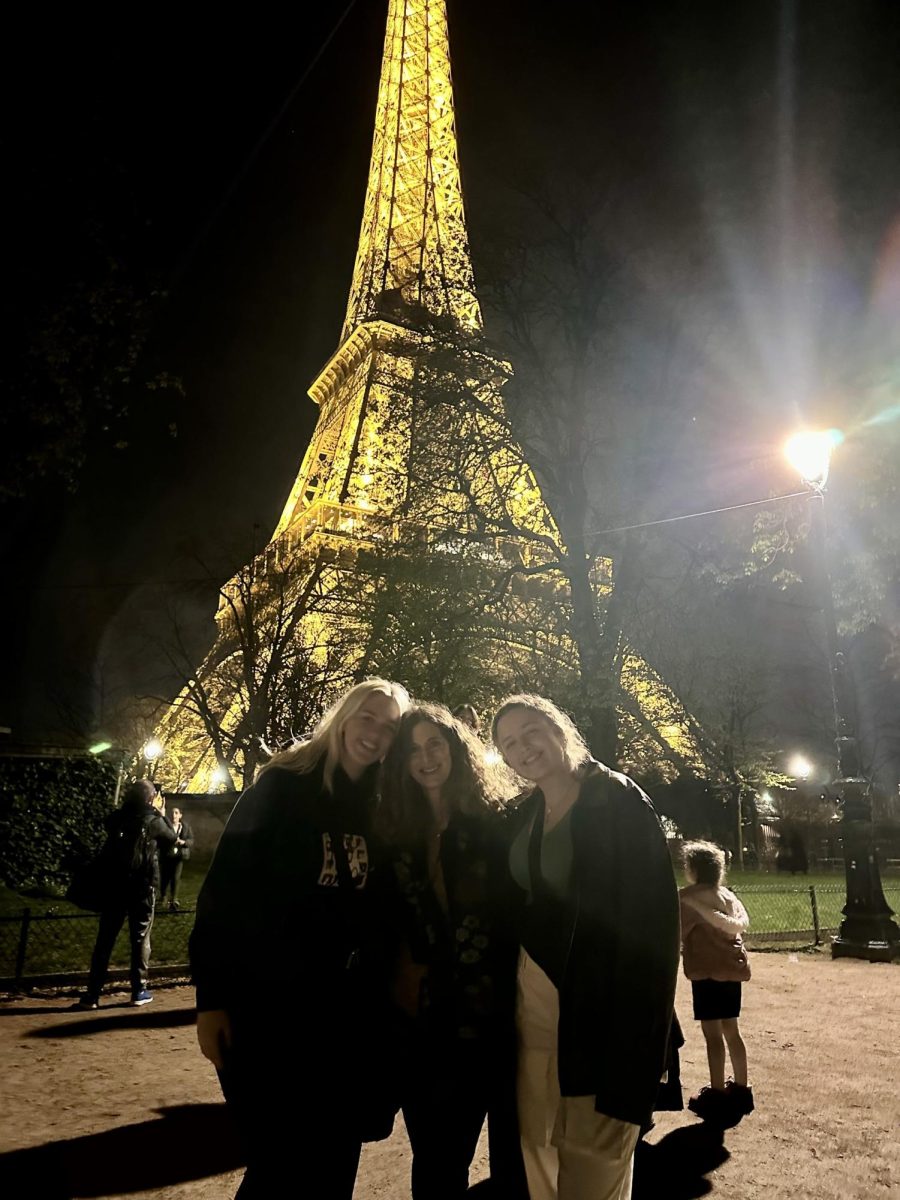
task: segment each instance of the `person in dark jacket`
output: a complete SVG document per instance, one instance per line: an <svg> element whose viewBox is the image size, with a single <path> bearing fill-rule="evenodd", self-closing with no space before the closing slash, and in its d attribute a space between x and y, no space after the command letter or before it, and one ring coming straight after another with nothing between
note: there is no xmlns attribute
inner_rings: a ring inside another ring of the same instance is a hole
<svg viewBox="0 0 900 1200"><path fill-rule="evenodd" d="M406 1017L406 1064L401 1091L402 1110L413 1153L412 1194L415 1200L458 1200L467 1193L469 1170L485 1119L488 1115L493 1194L512 1196L514 1182L520 1182L519 1196L527 1196L515 1121L514 1077L515 1049L513 1014L517 944L503 936L499 871L502 783L498 770L488 768L484 747L471 728L440 705L416 704L404 715L398 736L385 761L376 826L389 851L402 903L402 937L394 994Z"/></svg>
<svg viewBox="0 0 900 1200"><path fill-rule="evenodd" d="M382 901L391 872L380 861L371 832L377 771L392 742L409 699L401 686L375 678L353 687L327 712L308 741L274 756L238 801L224 831L198 898L190 955L197 996L197 1032L201 1050L218 1071L222 1089L244 1139L248 1167L237 1195L244 1200L299 1194L347 1200L352 1196L362 1141L388 1136L396 1109L388 1092L386 1038L389 980L378 977L389 957L381 941L388 926Z"/></svg>
<svg viewBox="0 0 900 1200"><path fill-rule="evenodd" d="M163 903L169 896L169 910L178 911L178 891L184 864L190 857L194 841L191 827L183 818L182 809L173 806L170 816L170 820L176 835L175 844L160 852L160 902Z"/></svg>
<svg viewBox="0 0 900 1200"><path fill-rule="evenodd" d="M82 1010L96 1010L106 978L114 944L124 922L128 920L131 953L130 980L133 1006L144 1006L154 998L149 990L150 935L159 883L159 850L175 844L175 833L164 814L164 800L150 780L138 780L126 790L121 806L106 817L107 840L100 854L107 865L109 899L101 913L86 992L75 1005Z"/></svg>
<svg viewBox="0 0 900 1200"><path fill-rule="evenodd" d="M517 1006L519 1038L518 1112L530 1197L537 1200L629 1200L634 1152L641 1126L648 1122L665 1068L679 958L679 908L674 876L663 832L650 801L633 781L593 760L571 719L543 697L519 694L503 702L492 724L494 741L509 767L534 786L517 807L508 854L513 902L518 905L521 946Z"/></svg>

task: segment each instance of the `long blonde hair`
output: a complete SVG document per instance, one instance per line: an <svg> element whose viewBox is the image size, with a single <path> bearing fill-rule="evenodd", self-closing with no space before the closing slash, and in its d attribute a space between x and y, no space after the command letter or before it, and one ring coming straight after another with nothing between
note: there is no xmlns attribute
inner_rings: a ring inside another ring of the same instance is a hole
<svg viewBox="0 0 900 1200"><path fill-rule="evenodd" d="M347 720L358 712L373 694L386 695L396 702L402 715L410 705L409 695L401 684L375 677L353 686L328 708L316 726L310 738L276 754L260 770L257 776L274 767L306 774L313 771L324 756L323 784L326 791L333 792L334 772L340 761L342 732Z"/></svg>

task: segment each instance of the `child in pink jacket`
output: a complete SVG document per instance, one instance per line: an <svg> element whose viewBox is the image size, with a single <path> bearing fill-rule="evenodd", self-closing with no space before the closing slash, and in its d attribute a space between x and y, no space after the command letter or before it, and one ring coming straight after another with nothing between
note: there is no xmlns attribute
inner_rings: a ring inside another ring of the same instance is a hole
<svg viewBox="0 0 900 1200"><path fill-rule="evenodd" d="M740 1033L738 1019L741 1009L742 983L752 977L742 936L749 924L748 914L739 899L723 884L726 857L721 849L710 842L698 841L684 844L683 855L688 885L680 890L683 968L692 985L694 1017L700 1021L706 1044L711 1083L689 1100L688 1108L709 1122L729 1127L754 1110L754 1101L748 1079L746 1047ZM726 1047L730 1057L734 1079L725 1082Z"/></svg>

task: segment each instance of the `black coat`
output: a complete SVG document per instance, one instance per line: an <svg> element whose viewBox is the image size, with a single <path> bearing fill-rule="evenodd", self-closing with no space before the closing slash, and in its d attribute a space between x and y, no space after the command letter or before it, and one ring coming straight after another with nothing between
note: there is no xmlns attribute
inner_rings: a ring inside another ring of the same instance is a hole
<svg viewBox="0 0 900 1200"><path fill-rule="evenodd" d="M379 855L371 834L374 770L353 784L340 768L336 769L333 794L323 790L323 763L307 775L279 768L268 769L239 799L227 823L198 898L196 920L190 940L190 955L199 1011L259 1004L262 988L293 1006L328 1014L337 1004L336 989L348 978L347 963L364 953L368 961L381 956L376 946L386 926L379 902L391 873ZM351 847L352 885L340 886L332 850L332 838Z"/></svg>
<svg viewBox="0 0 900 1200"><path fill-rule="evenodd" d="M158 892L160 885L159 858L174 844L176 837L171 823L153 805L149 804L125 805L112 811L104 818L107 840L100 857L106 857L114 863L123 853L130 859L133 847L143 827L148 848L147 862L136 869L122 873L119 886L122 895L141 896L149 895L151 888ZM122 869L117 863L113 873ZM115 849L120 844L123 850Z"/></svg>
<svg viewBox="0 0 900 1200"><path fill-rule="evenodd" d="M163 857L169 861L169 865L173 865L177 861L187 862L190 858L194 842L194 837L191 826L186 821L182 821L179 828L173 827L177 837L186 843L182 846L174 844L166 849Z"/></svg>
<svg viewBox="0 0 900 1200"><path fill-rule="evenodd" d="M665 1066L679 960L679 912L677 890L665 838L649 798L631 779L595 762L583 782L570 818L574 853L571 890L566 902L567 920L560 934L569 939L559 989L558 1071L563 1096L595 1095L597 1112L642 1126L649 1118ZM510 839L531 822L543 798L538 790L523 800L510 821ZM525 894L510 878L511 902L524 912Z"/></svg>

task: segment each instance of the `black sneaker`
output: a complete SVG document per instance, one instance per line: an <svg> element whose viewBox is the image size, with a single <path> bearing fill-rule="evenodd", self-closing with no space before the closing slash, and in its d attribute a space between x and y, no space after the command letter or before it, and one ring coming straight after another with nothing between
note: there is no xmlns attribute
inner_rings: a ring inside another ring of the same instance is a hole
<svg viewBox="0 0 900 1200"><path fill-rule="evenodd" d="M99 1002L88 996L81 996L72 1007L72 1011L93 1011L99 1009Z"/></svg>

